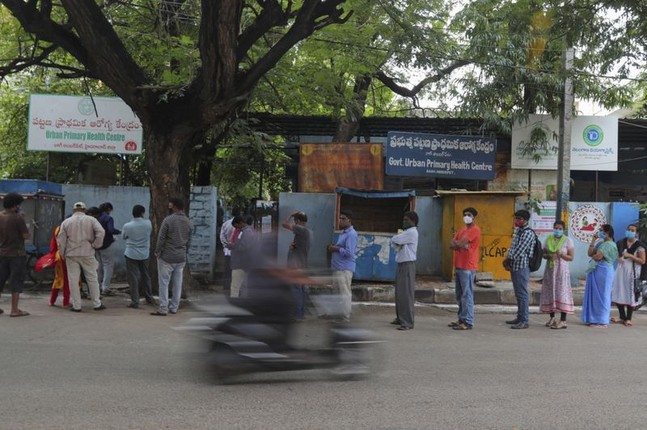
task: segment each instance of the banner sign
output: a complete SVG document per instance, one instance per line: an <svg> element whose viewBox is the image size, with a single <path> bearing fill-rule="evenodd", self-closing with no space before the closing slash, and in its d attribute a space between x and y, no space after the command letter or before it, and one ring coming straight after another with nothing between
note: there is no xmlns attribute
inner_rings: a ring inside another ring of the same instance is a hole
<svg viewBox="0 0 647 430"><path fill-rule="evenodd" d="M465 136L393 132L389 132L386 147L386 175L398 176L435 177L462 179L491 180L495 178L496 139L475 136Z"/></svg>
<svg viewBox="0 0 647 430"><path fill-rule="evenodd" d="M589 116L581 116L573 119L571 130L571 170L586 171L618 171L618 118ZM526 123L516 123L512 130L512 143L511 168L518 169L556 170L558 165L558 153L559 119L544 115L532 114ZM523 155L524 146L530 141L531 132L535 128L543 128L547 134L551 149L548 154L541 154L541 160L537 163L530 154Z"/></svg>
<svg viewBox="0 0 647 430"><path fill-rule="evenodd" d="M111 97L67 96L31 94L29 106L28 150L67 152L125 154L142 154L143 132L141 123L128 105L119 98Z"/></svg>

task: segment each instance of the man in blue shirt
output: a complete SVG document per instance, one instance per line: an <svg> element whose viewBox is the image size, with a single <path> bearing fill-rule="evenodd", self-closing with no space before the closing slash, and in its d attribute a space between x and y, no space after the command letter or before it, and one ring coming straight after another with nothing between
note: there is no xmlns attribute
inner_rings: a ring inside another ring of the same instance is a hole
<svg viewBox="0 0 647 430"><path fill-rule="evenodd" d="M96 256L98 263L98 278L100 285L101 294L107 296L111 296L115 293L110 289L114 266L114 262L113 251L110 247L115 240L113 236L122 233L114 227L114 221L110 214L113 210L113 205L109 202L104 202L99 207L101 213L98 220L105 232L103 244L96 252Z"/></svg>
<svg viewBox="0 0 647 430"><path fill-rule="evenodd" d="M331 254L332 282L333 288L338 290L342 300L342 310L343 320L347 322L350 321L352 294L351 285L353 274L355 270L355 254L358 240L358 236L352 225L352 213L348 210L341 210L339 218L339 226L342 231L335 244L328 245L327 250Z"/></svg>
<svg viewBox="0 0 647 430"><path fill-rule="evenodd" d="M151 221L143 218L146 209L140 205L135 205L132 210L133 220L123 225L122 234L126 242L125 255L127 270L127 276L130 289L131 302L127 307L137 309L139 306L139 291L141 287L147 303L154 304L149 269L150 238L152 230Z"/></svg>

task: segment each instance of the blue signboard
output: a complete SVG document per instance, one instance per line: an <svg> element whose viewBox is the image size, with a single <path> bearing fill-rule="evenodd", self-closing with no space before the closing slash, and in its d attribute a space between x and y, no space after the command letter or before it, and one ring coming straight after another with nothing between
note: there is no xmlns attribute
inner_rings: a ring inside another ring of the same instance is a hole
<svg viewBox="0 0 647 430"><path fill-rule="evenodd" d="M389 132L387 141L385 158L386 174L394 176L436 177L462 179L491 180L495 178L496 139L483 137L395 132Z"/></svg>

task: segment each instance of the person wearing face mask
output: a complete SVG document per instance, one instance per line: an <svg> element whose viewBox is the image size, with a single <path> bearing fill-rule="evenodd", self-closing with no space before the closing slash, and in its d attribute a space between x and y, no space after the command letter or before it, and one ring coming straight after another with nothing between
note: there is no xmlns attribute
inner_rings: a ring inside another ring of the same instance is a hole
<svg viewBox="0 0 647 430"><path fill-rule="evenodd" d="M613 237L614 231L611 225L603 224L591 240L587 253L592 260L588 271L582 305L581 320L590 327L607 327L610 319L611 293L614 275L614 263L619 255Z"/></svg>
<svg viewBox="0 0 647 430"><path fill-rule="evenodd" d="M469 207L463 210L463 219L465 226L458 230L451 242L450 247L454 252L455 282L455 295L458 306L457 321L451 323L447 325L455 330L469 330L473 328L474 318L473 286L478 265L481 234L480 227L475 224L474 220L478 213L476 209Z"/></svg>
<svg viewBox="0 0 647 430"><path fill-rule="evenodd" d="M518 309L516 318L505 323L510 324L512 329L527 329L529 317L529 298L528 285L530 270L529 265L529 261L532 256L534 251L535 235L528 225L530 214L527 210L521 210L515 211L514 218L515 231L511 245L503 264L505 269L510 271Z"/></svg>
<svg viewBox="0 0 647 430"><path fill-rule="evenodd" d="M352 292L351 288L352 278L356 267L355 258L358 236L352 224L352 220L353 216L351 210L341 210L339 217L339 227L342 231L335 244L328 244L327 251L331 256L332 280L332 285L335 290L339 292L343 302L342 319L345 323L349 321L352 307Z"/></svg>
<svg viewBox="0 0 647 430"><path fill-rule="evenodd" d="M569 263L574 259L574 242L565 235L565 223L560 220L554 223L553 233L548 236L544 245L544 253L543 258L547 260L543 278L540 300L540 312L551 314L546 326L552 329L567 329L566 319L568 314L574 314L574 305L570 279ZM560 312L560 318L558 322L555 318L555 312Z"/></svg>
<svg viewBox="0 0 647 430"><path fill-rule="evenodd" d="M618 262L613 282L611 297L612 303L617 306L619 313L619 318L611 317L611 322L622 324L628 327L632 325L631 319L634 308L642 304L642 296L636 300L633 287L635 280L639 279L641 274L641 268L645 261L645 249L642 243L638 238L638 226L630 223L625 232L625 238L617 242L617 247L619 255Z"/></svg>
<svg viewBox="0 0 647 430"><path fill-rule="evenodd" d="M417 226L419 219L417 213L413 211L409 211L404 214L403 219L403 231L391 238L391 246L396 249L396 260L397 266L395 284L396 317L392 324L399 325L398 330L410 330L414 328L415 281L418 238L418 233Z"/></svg>

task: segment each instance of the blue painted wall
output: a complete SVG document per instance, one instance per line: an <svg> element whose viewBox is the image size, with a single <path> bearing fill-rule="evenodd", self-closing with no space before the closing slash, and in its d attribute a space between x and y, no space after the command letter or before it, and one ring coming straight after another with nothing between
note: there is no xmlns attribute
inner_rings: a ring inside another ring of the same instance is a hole
<svg viewBox="0 0 647 430"><path fill-rule="evenodd" d="M634 223L638 223L639 215L639 203L615 202L610 204L611 220L612 220L611 224L614 230L615 238L616 241L620 240L624 238L624 233L628 225Z"/></svg>
<svg viewBox="0 0 647 430"><path fill-rule="evenodd" d="M334 233L333 229L334 223L336 195L332 193L281 193L279 197L279 225L293 210L301 210L308 214L308 227L313 231L313 243L309 257L309 263L312 268L328 268L326 245L332 242ZM422 275L440 274L440 256L441 248L440 233L442 225L442 208L438 199L430 196L416 197L415 209L419 216L419 242L417 264L417 274ZM375 238L364 237L364 241L372 241L372 246L364 252L367 259L373 254L380 253L388 258L391 263L387 264L382 261L382 264L374 263L372 268L362 264L360 277L368 277L367 271L372 270L378 275L374 279L392 279L395 272L395 263L390 251L387 254L381 245L379 250L375 248ZM279 263L285 264L287 260L287 252L293 236L289 230L279 227L277 256ZM390 234L386 233L378 237L378 242L383 241ZM386 257L381 257L384 261Z"/></svg>

